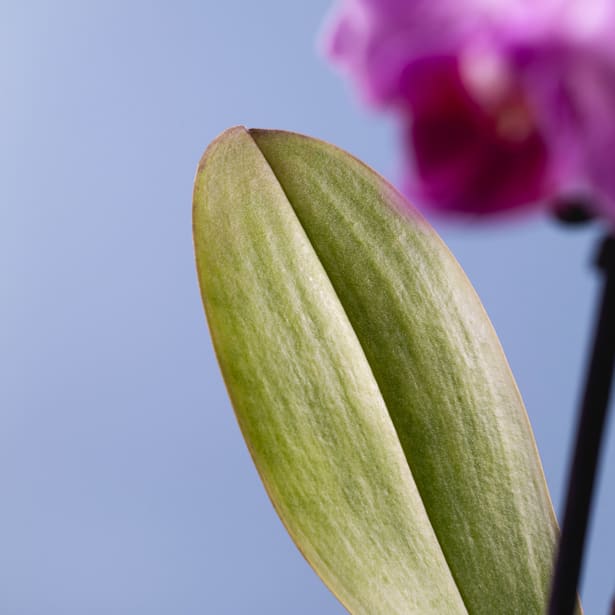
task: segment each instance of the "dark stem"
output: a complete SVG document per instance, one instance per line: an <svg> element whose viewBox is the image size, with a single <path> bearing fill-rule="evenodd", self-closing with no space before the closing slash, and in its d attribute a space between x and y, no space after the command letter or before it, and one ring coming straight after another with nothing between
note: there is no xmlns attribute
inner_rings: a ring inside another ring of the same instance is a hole
<svg viewBox="0 0 615 615"><path fill-rule="evenodd" d="M574 455L569 477L564 517L550 598L548 615L572 615L575 609L576 595L583 555L583 550L602 437L608 408L615 355L615 236L604 239L596 264L604 273L605 281L597 326L595 330L592 354L588 368L580 417L578 423Z"/></svg>
<svg viewBox="0 0 615 615"><path fill-rule="evenodd" d="M582 225L593 220L594 216L591 201L582 196L570 197L556 200L552 205L552 211L556 220L565 225Z"/></svg>

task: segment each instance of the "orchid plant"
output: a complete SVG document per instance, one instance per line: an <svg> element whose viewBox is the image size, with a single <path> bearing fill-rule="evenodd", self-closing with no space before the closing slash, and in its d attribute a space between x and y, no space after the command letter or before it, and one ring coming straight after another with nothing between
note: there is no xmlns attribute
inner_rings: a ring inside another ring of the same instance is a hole
<svg viewBox="0 0 615 615"><path fill-rule="evenodd" d="M421 214L380 176L350 155L329 144L294 133L236 127L224 132L205 152L197 172L194 193L194 239L199 280L214 347L244 438L276 511L305 557L349 612L372 614L542 614L549 603L558 529L526 411L496 336L477 296L457 262ZM485 214L541 206L565 217L615 217L615 182L604 157L615 135L603 128L615 101L615 51L606 34L614 10L608 2L590 2L581 14L577 2L533 2L346 0L329 28L328 47L331 56L357 79L367 100L394 109L401 119L408 165L403 190L422 206L456 214ZM550 607L551 614L582 612L575 592L587 513L591 489L613 367L615 332L609 313L615 308L615 260L609 239L601 262L609 276L590 370L571 485L572 513L568 508Z"/></svg>

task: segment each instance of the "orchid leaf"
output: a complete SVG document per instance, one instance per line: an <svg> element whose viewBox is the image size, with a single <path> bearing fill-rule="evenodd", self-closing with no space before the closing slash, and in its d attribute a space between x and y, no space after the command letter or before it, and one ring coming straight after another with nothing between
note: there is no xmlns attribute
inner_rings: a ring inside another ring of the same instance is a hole
<svg viewBox="0 0 615 615"><path fill-rule="evenodd" d="M206 150L197 172L194 196L194 236L199 281L214 346L242 433L276 511L307 561L350 612L371 614L540 614L546 603L557 527L531 429L518 391L492 326L461 268L430 226L376 173L346 153L326 143L292 133L234 128L225 132Z"/></svg>

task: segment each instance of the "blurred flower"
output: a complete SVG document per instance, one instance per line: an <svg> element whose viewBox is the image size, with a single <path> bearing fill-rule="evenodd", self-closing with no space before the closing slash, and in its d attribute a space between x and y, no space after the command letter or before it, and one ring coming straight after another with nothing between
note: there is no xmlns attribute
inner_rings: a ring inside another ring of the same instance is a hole
<svg viewBox="0 0 615 615"><path fill-rule="evenodd" d="M344 0L332 24L326 41L329 56L353 76L368 103L395 110L402 123L407 166L404 190L421 204L442 210L479 214L537 206L554 208L568 198L585 198L597 212L615 219L615 166L610 159L615 150L615 7L607 0Z"/></svg>

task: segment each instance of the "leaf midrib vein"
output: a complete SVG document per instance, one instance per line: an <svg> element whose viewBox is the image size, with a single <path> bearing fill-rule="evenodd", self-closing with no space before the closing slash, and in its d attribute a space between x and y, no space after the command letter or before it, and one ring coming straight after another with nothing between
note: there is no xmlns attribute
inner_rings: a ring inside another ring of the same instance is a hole
<svg viewBox="0 0 615 615"><path fill-rule="evenodd" d="M442 546L428 509L426 505L417 482L402 446L398 433L387 403L368 357L354 323L339 295L335 284L319 254L312 240L308 231L303 224L295 208L291 199L266 155L248 129L247 133L262 156L278 184L304 233L316 255L342 309L355 335L357 342L361 348L364 359L369 368L383 403L394 429L407 466L416 488L437 544L467 613L472 615L452 568L449 563L446 553Z"/></svg>

